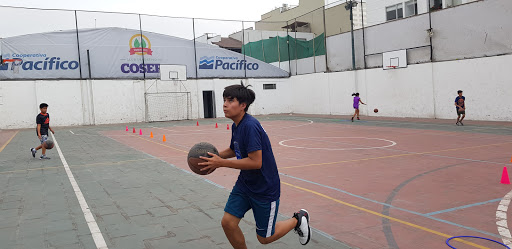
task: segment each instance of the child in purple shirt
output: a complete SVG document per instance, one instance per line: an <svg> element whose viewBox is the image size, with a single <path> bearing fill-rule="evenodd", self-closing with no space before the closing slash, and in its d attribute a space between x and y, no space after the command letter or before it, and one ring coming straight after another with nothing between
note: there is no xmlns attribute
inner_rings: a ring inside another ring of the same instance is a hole
<svg viewBox="0 0 512 249"><path fill-rule="evenodd" d="M351 119L352 123L354 120L354 118L357 114L357 120L360 120L359 115L359 103L360 103L364 105L366 104L362 102L359 96L359 93L353 93L352 96L355 96L353 100L353 107L355 110L355 112L352 118Z"/></svg>

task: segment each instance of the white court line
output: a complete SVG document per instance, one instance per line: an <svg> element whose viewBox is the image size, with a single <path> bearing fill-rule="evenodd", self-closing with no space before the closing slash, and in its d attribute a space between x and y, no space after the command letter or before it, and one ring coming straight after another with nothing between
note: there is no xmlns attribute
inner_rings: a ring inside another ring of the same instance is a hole
<svg viewBox="0 0 512 249"><path fill-rule="evenodd" d="M305 138L295 138L291 139L283 140L279 142L279 145L286 147L295 148L305 149L318 150L354 150L375 149L379 149L384 148L391 147L397 144L396 142L389 140L378 138L355 137L354 137L309 137ZM390 143L389 145L376 147L367 147L345 148L320 148L306 147L287 145L284 143L288 141L299 140L308 140L313 139L315 138L320 138L327 139L332 138L339 139L337 138L346 139L359 139L378 140L385 141Z"/></svg>
<svg viewBox="0 0 512 249"><path fill-rule="evenodd" d="M500 202L496 213L496 222L498 231L502 238L503 243L508 246L512 246L512 238L507 222L507 213L508 207L512 198L512 191L510 191L510 192L506 194Z"/></svg>
<svg viewBox="0 0 512 249"><path fill-rule="evenodd" d="M68 165L59 146L53 133L51 133L55 146L57 149L60 158L62 162L66 172L72 186L81 208L90 231L97 248L98 249L108 249L107 245L97 224L92 213L89 208L87 203Z"/></svg>
<svg viewBox="0 0 512 249"><path fill-rule="evenodd" d="M70 134L71 132L74 136L76 134L74 133L70 130Z"/></svg>

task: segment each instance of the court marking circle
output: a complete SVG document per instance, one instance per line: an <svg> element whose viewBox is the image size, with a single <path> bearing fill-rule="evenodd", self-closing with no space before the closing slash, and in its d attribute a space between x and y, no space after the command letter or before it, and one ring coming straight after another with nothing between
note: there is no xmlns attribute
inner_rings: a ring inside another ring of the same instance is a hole
<svg viewBox="0 0 512 249"><path fill-rule="evenodd" d="M320 150L354 150L373 149L378 149L390 147L395 146L397 143L393 141L385 139L379 138L356 137L308 137L306 138L296 138L283 140L279 142L279 145L286 147L293 148L305 149ZM373 147L367 147L345 148L324 148L306 147L289 145L285 144L285 142L297 140L320 139L333 139L331 138L340 139L338 138L346 139L358 139L377 140L384 141L390 143L389 145Z"/></svg>
<svg viewBox="0 0 512 249"><path fill-rule="evenodd" d="M503 197L498 206L496 213L496 221L497 229L502 239L503 243L507 245L507 246L511 246L512 244L512 236L508 227L507 216L508 207L509 207L512 197L512 191L510 191Z"/></svg>
<svg viewBox="0 0 512 249"><path fill-rule="evenodd" d="M457 248L451 245L450 242L452 239L461 238L473 238L485 240L490 241L503 246L508 249L510 249L510 247L502 243L495 240L490 239L482 237L474 236L456 236L449 238L446 240L446 244L451 248L453 249L457 249Z"/></svg>

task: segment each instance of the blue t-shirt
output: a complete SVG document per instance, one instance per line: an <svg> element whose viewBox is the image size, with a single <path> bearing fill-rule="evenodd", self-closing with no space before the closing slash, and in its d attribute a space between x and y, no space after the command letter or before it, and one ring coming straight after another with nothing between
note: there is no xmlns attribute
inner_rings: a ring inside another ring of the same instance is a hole
<svg viewBox="0 0 512 249"><path fill-rule="evenodd" d="M456 106L457 111L459 108L460 105L463 109L465 106L465 97L463 96L461 97L457 96L455 100L455 103L459 105L459 106Z"/></svg>
<svg viewBox="0 0 512 249"><path fill-rule="evenodd" d="M230 147L235 153L238 160L243 158L247 158L249 153L260 150L262 151L262 165L260 169L254 170L241 170L235 186L246 194L262 202L270 202L278 200L280 196L280 180L270 141L265 131L257 119L246 113L238 125L232 124L232 137Z"/></svg>

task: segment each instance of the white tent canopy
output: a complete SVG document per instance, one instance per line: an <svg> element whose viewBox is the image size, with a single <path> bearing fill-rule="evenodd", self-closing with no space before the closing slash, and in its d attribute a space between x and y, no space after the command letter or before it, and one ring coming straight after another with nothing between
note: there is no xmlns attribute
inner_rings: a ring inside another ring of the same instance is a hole
<svg viewBox="0 0 512 249"><path fill-rule="evenodd" d="M215 46L201 43L194 43L194 41L166 35L130 29L118 28L100 28L92 29L78 30L78 38L80 50L80 58L78 51L77 34L76 30L24 35L0 39L1 51L5 63L0 66L0 79L80 79L80 69L83 78L160 78L159 65L164 64L186 65L187 69L187 78L234 78L249 77L253 78L288 77L288 73L280 68L241 54Z"/></svg>

